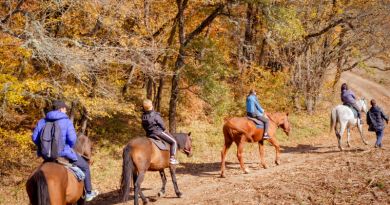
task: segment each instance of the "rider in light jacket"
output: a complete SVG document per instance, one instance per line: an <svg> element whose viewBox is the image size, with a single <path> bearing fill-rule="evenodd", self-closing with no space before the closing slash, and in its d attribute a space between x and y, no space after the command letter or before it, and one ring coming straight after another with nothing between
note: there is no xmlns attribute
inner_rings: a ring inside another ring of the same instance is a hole
<svg viewBox="0 0 390 205"><path fill-rule="evenodd" d="M246 102L246 106L247 116L258 119L264 123L264 134L263 139L269 139L270 137L268 134L268 127L269 121L265 114L265 112L263 108L261 106L257 98L256 93L253 89L251 89L248 96L247 97Z"/></svg>

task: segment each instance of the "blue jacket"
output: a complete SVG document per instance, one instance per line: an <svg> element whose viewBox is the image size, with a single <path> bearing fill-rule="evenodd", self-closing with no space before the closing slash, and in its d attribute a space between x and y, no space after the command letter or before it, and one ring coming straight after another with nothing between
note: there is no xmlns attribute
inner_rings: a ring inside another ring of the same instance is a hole
<svg viewBox="0 0 390 205"><path fill-rule="evenodd" d="M356 98L354 93L350 90L346 90L342 91L341 95L341 99L344 104L354 104L356 102Z"/></svg>
<svg viewBox="0 0 390 205"><path fill-rule="evenodd" d="M33 142L37 145L41 144L40 143L40 136L46 123L46 119L49 120L58 120L59 124L61 128L62 140L63 140L64 148L63 150L59 152L59 157L64 157L68 159L73 161L77 161L77 156L74 150L72 149L76 143L77 137L74 126L73 125L66 114L61 112L57 110L53 111L51 111L47 113L46 117L40 120L34 130L32 137ZM38 149L38 156L40 156L40 153Z"/></svg>
<svg viewBox="0 0 390 205"><path fill-rule="evenodd" d="M142 125L148 137L155 137L161 134L165 129L165 127L162 119L159 113L152 110L153 111L145 111L142 116Z"/></svg>
<svg viewBox="0 0 390 205"><path fill-rule="evenodd" d="M376 131L383 130L385 126L384 121L385 119L388 123L389 119L388 116L385 115L382 110L379 106L375 106L371 107L367 114L367 123L369 126L369 130L372 131Z"/></svg>
<svg viewBox="0 0 390 205"><path fill-rule="evenodd" d="M246 109L247 113L251 113L254 116L262 116L264 114L264 110L259 103L257 98L256 95L252 95L254 94L250 95L249 95L246 100Z"/></svg>

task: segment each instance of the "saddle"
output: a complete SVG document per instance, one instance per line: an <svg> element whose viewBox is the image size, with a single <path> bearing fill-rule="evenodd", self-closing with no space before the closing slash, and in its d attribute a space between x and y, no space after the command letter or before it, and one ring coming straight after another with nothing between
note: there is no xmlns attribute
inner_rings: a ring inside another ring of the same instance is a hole
<svg viewBox="0 0 390 205"><path fill-rule="evenodd" d="M166 151L170 149L170 145L166 142L160 139L152 137L149 137L150 140L161 150Z"/></svg>
<svg viewBox="0 0 390 205"><path fill-rule="evenodd" d="M351 109L352 113L353 111L354 118L357 118L358 114L358 111L352 106L348 104L342 104L345 106Z"/></svg>
<svg viewBox="0 0 390 205"><path fill-rule="evenodd" d="M76 177L79 182L82 181L84 181L85 177L85 173L78 167L73 165L74 164L69 163L69 160L65 158L61 157L60 157L56 159L55 162L62 165L66 168Z"/></svg>
<svg viewBox="0 0 390 205"><path fill-rule="evenodd" d="M248 118L249 120L254 122L257 129L264 129L264 123L262 121L255 118L254 118L247 116L247 120Z"/></svg>

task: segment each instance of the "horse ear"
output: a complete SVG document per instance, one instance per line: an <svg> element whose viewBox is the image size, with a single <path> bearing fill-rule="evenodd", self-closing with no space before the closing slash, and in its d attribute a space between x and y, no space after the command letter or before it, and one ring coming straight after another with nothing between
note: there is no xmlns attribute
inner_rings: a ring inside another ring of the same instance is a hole
<svg viewBox="0 0 390 205"><path fill-rule="evenodd" d="M190 133L189 131L188 136L191 136L191 132Z"/></svg>

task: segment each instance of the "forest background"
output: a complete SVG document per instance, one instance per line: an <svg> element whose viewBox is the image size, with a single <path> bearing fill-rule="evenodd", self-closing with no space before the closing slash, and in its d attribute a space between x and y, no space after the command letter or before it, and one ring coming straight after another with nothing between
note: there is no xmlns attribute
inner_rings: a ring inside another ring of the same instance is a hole
<svg viewBox="0 0 390 205"><path fill-rule="evenodd" d="M70 105L69 115L78 132L86 134L95 142L94 153L106 151L113 157L120 158L120 150L131 137L144 135L140 125L141 103L146 98L153 100L155 109L161 112L170 131L193 131L198 135L194 146L200 154L192 160L200 160L208 148L220 149L222 141L221 126L225 117L245 115L245 98L250 88L256 89L262 106L269 112L282 111L290 112L293 126L301 128L295 130L296 137L305 137L328 130L328 108L338 97L338 84L342 73L351 70L363 70L370 75L379 70L389 70L390 54L390 43L387 38L390 31L390 2L385 0L299 0L295 1L271 0L177 0L145 1L107 0L4 0L0 4L0 182L5 186L15 186L21 188L28 174L40 161L35 158L35 147L31 141L31 133L36 123L50 109L52 100L62 99ZM390 85L389 78L380 78L379 83ZM306 123L319 122L305 128Z"/></svg>

